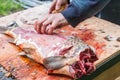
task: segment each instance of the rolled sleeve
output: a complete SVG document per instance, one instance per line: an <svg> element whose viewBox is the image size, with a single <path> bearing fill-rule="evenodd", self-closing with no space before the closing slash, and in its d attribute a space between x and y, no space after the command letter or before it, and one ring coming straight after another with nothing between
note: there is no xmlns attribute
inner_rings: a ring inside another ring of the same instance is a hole
<svg viewBox="0 0 120 80"><path fill-rule="evenodd" d="M99 11L105 7L105 5L111 0L72 0L72 1L68 7L69 8L67 8L62 12L61 12L66 19L73 27L77 26L77 24L86 19L87 18L88 18L94 15L99 12Z"/></svg>

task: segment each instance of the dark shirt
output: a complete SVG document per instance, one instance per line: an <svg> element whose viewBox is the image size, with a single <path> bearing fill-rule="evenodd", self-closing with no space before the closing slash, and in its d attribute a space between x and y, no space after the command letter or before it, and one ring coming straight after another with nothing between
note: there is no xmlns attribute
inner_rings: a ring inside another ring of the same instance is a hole
<svg viewBox="0 0 120 80"><path fill-rule="evenodd" d="M61 12L66 19L73 27L77 26L77 24L86 19L92 16L93 16L103 9L105 6L105 4L106 6L109 1L110 3L110 0L72 0L72 2L70 2L69 7L68 5L68 9L67 7L63 12Z"/></svg>

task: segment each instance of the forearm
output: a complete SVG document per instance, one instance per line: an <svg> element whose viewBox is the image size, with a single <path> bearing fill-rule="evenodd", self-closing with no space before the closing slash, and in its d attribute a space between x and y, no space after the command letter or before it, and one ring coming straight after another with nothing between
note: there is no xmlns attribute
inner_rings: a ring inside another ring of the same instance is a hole
<svg viewBox="0 0 120 80"><path fill-rule="evenodd" d="M74 27L79 23L87 18L88 18L94 15L104 8L105 6L110 0L73 0L70 4L67 9L65 9L62 13L63 15L70 24Z"/></svg>

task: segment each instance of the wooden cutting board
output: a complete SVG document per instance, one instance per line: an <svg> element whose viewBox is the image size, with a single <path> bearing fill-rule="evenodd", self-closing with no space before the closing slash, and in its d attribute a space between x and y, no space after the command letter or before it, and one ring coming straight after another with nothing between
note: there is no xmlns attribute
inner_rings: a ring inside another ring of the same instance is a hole
<svg viewBox="0 0 120 80"><path fill-rule="evenodd" d="M100 41L104 41L106 43L105 52L100 55L102 56L100 56L98 61L95 63L98 64L102 62L108 58L113 55L113 56L117 53L115 52L119 52L120 50L120 41L117 41L117 40L120 36L120 26L115 24L101 19L95 17L91 17L93 18L90 18L81 23L76 27L78 27L83 28L81 27L85 28L84 27L91 29L93 29L95 34L96 34L96 40ZM108 36L112 37L111 41L106 40L105 37Z"/></svg>
<svg viewBox="0 0 120 80"><path fill-rule="evenodd" d="M22 51L15 45L8 43L8 41L12 41L13 40L9 37L5 35L0 34L0 65L1 65L7 70L11 73L12 73L12 75L16 77L17 80L71 80L71 78L66 76L60 75L47 75L46 70L43 66L37 63L32 60L29 60L31 59L25 57L25 56L23 57L17 54Z"/></svg>
<svg viewBox="0 0 120 80"><path fill-rule="evenodd" d="M50 76L46 74L46 71L43 66L37 63L36 63L29 59L23 58L25 57L21 57L17 54L20 52L20 49L14 45L7 42L7 41L11 40L10 38L4 35L0 34L0 64L4 66L8 71L12 72L12 73L17 79L24 80L57 80L70 80L71 78L64 76L58 76L60 75L54 76L55 75ZM93 17L84 21L77 26L77 28L81 28L80 29L84 28L93 29L95 34L96 34L96 40L100 41L104 41L106 44L105 51L99 56L99 60L96 63L96 65L100 65L101 64L105 61L109 60L112 56L119 54L120 53L115 53L119 51L120 51L120 41L117 41L117 38L120 37L120 26L110 22L94 17ZM19 23L21 18L20 19L20 15L26 12L30 12L28 11L35 13L34 11L38 11L38 9L43 11L40 5L39 7L33 8L23 11L17 13L4 17L0 18L0 24L1 26L5 26L5 25L13 20L18 21L18 22L21 26L23 24ZM108 36L112 37L111 41L109 41L104 38L107 36ZM11 65L12 63L12 67L10 67ZM40 17L42 14L41 12ZM29 15L32 16L32 15L33 14ZM26 25L25 23L24 26ZM33 15L34 17L34 14Z"/></svg>

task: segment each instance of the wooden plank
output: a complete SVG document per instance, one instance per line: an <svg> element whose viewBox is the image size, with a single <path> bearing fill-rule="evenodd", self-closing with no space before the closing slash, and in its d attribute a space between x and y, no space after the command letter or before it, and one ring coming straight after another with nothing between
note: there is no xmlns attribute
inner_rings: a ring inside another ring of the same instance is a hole
<svg viewBox="0 0 120 80"><path fill-rule="evenodd" d="M120 77L120 71L119 66L120 68L120 62L119 62L110 68L106 70L97 77L93 80L120 80L119 75ZM117 77L118 77L118 78L117 79Z"/></svg>
<svg viewBox="0 0 120 80"><path fill-rule="evenodd" d="M16 77L17 80L71 80L71 78L66 76L60 75L47 75L47 72L45 68L41 65L28 58L24 57L26 56L23 57L17 54L22 51L15 45L9 43L6 41L10 40L10 37L4 36L6 35L1 35L0 40L0 65L2 65L7 70L11 73L12 73L12 75Z"/></svg>
<svg viewBox="0 0 120 80"><path fill-rule="evenodd" d="M116 40L116 39L120 37L120 26L110 22L100 19L93 17L91 18L90 18L86 20L78 25L79 28L86 28L84 27L91 29L93 29L96 35L96 40L101 41L103 41L107 44L105 48L105 52L103 52L99 58L99 60L95 63L97 64L101 62L104 62L104 60L109 58L113 55L114 56L116 52L118 52L120 50L120 42ZM108 37L108 35L114 38L113 39L112 41L107 41L105 38L107 35ZM101 31L101 30L105 32L103 34ZM120 53L116 53L118 54Z"/></svg>

